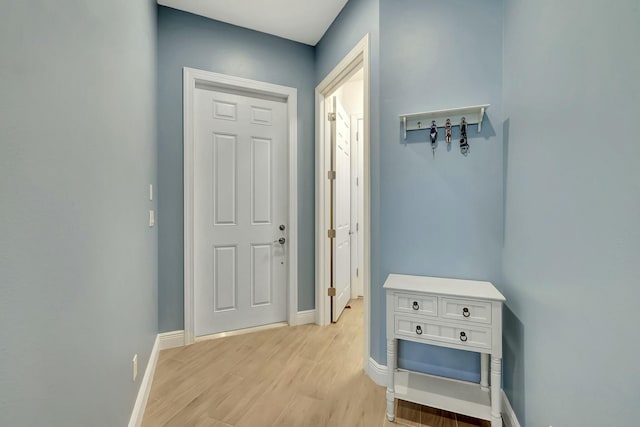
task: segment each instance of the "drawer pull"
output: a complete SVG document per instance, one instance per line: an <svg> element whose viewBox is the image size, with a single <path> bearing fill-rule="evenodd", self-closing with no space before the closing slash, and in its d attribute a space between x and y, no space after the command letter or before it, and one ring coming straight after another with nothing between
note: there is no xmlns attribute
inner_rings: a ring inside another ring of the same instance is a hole
<svg viewBox="0 0 640 427"><path fill-rule="evenodd" d="M466 307L464 307L463 310L463 316L468 318L469 316L470 318L470 312L468 308Z"/></svg>
<svg viewBox="0 0 640 427"><path fill-rule="evenodd" d="M423 334L422 333L422 329L420 325L417 325L416 328L416 333L419 335Z"/></svg>
<svg viewBox="0 0 640 427"><path fill-rule="evenodd" d="M413 310L419 310L419 303L417 301L413 301L413 302L412 306Z"/></svg>
<svg viewBox="0 0 640 427"><path fill-rule="evenodd" d="M465 332L460 332L460 339L462 342L466 342L468 338L469 337L467 337Z"/></svg>

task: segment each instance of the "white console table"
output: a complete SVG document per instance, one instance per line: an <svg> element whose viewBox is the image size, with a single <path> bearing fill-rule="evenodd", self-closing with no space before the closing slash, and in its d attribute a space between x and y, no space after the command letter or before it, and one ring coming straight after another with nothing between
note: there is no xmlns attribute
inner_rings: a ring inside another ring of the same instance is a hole
<svg viewBox="0 0 640 427"><path fill-rule="evenodd" d="M501 407L502 323L502 304L506 298L489 282L394 274L390 274L384 285L386 292L387 364L388 368L387 401L387 416L390 421L395 419L394 402L396 398L477 418L491 421L492 427L502 427ZM429 375L397 368L397 340L404 340L481 353L481 377L480 384ZM489 389L489 357L491 361L491 385Z"/></svg>

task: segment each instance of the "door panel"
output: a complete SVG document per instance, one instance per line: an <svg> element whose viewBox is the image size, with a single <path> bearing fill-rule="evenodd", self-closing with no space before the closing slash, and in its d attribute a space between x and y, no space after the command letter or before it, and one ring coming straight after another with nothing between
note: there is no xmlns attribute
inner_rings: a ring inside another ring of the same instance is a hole
<svg viewBox="0 0 640 427"><path fill-rule="evenodd" d="M286 114L286 103L202 88L195 89L194 149L194 265L195 335L199 336L285 321L287 303L286 244L273 243L285 235L277 228L281 224L287 224L288 192L288 150Z"/></svg>
<svg viewBox="0 0 640 427"><path fill-rule="evenodd" d="M213 303L214 311L221 311L236 310L237 278L237 263L236 256L237 250L236 246L219 246L214 248L214 252L213 269L215 273L213 278L214 296Z"/></svg>
<svg viewBox="0 0 640 427"><path fill-rule="evenodd" d="M212 186L214 190L214 195L215 215L214 224L218 225L225 224L236 224L237 189L236 185L237 167L237 141L235 135L214 134L214 141L213 162L215 173Z"/></svg>
<svg viewBox="0 0 640 427"><path fill-rule="evenodd" d="M252 143L251 147L252 151L251 164L252 185L251 190L252 212L252 224L271 223L271 140L262 138L252 138Z"/></svg>
<svg viewBox="0 0 640 427"><path fill-rule="evenodd" d="M350 245L351 201L350 191L351 187L350 130L350 118L338 100L334 96L333 100L336 117L334 129L335 133L333 140L335 142L334 155L336 178L334 182L335 189L334 194L334 226L337 234L334 240L334 286L336 290L336 295L333 299L332 322L337 321L340 315L351 298L350 280L351 274L351 249Z"/></svg>
<svg viewBox="0 0 640 427"><path fill-rule="evenodd" d="M252 293L251 305L254 306L269 304L271 303L272 285L271 263L272 255L272 244L263 244L259 245L252 245L251 261L252 265L251 269L252 273L251 281Z"/></svg>

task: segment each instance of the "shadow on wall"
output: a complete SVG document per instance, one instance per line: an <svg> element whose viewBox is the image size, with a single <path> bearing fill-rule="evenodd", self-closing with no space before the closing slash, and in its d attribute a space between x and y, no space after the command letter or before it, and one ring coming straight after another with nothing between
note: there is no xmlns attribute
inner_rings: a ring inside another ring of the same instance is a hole
<svg viewBox="0 0 640 427"><path fill-rule="evenodd" d="M506 393L520 423L524 425L525 419L525 387L524 364L524 325L505 303L503 307L503 388Z"/></svg>

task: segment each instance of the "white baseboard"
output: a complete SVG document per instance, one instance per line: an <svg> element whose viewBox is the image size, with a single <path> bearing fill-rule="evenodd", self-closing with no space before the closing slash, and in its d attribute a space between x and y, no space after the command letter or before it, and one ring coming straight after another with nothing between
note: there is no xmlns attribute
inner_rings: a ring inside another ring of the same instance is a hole
<svg viewBox="0 0 640 427"><path fill-rule="evenodd" d="M140 385L138 393L131 416L128 426L131 427L139 427L142 422L150 391L157 363L160 347L160 338L158 334L155 340L145 371L143 378Z"/></svg>
<svg viewBox="0 0 640 427"><path fill-rule="evenodd" d="M378 363L372 358L370 358L369 363L365 370L371 379L378 385L386 387L387 385L387 367ZM502 408L502 414L505 427L521 427L521 426L511 405L503 389L501 390Z"/></svg>
<svg viewBox="0 0 640 427"><path fill-rule="evenodd" d="M295 323L296 326L300 325L316 323L316 311L314 308L313 310L299 311L296 316Z"/></svg>
<svg viewBox="0 0 640 427"><path fill-rule="evenodd" d="M374 359L370 357L369 359L369 363L365 370L371 379L378 385L386 387L387 385L387 366L377 363Z"/></svg>
<svg viewBox="0 0 640 427"><path fill-rule="evenodd" d="M168 349L178 347L185 346L184 337L184 330L176 330L178 331L167 332L158 334L159 339L160 343L160 350Z"/></svg>
<svg viewBox="0 0 640 427"><path fill-rule="evenodd" d="M503 420L506 427L520 427L520 424L512 407L504 390L501 391L502 399L502 410Z"/></svg>

